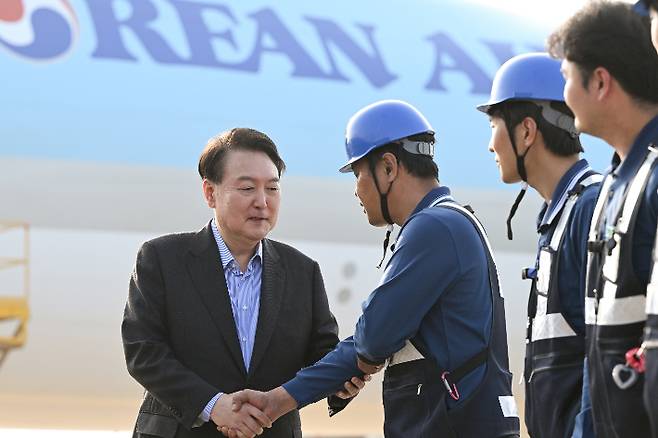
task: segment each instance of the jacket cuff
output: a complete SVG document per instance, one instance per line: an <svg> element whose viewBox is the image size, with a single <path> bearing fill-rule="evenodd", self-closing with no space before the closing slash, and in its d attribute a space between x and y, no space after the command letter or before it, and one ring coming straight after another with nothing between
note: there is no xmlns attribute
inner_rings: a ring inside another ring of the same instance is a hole
<svg viewBox="0 0 658 438"><path fill-rule="evenodd" d="M357 353L357 355L358 359L365 363L369 365L378 366L383 364L387 361L385 359L381 361L374 361L366 357L361 354Z"/></svg>

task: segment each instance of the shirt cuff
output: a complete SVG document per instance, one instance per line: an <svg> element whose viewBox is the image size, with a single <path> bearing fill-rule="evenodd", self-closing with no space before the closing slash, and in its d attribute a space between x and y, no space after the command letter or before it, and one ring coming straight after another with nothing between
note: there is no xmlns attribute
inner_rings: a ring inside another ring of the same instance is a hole
<svg viewBox="0 0 658 438"><path fill-rule="evenodd" d="M200 419L205 423L209 421L211 416L212 411L217 401L217 400L224 394L220 392L211 399L205 407L199 416L199 420Z"/></svg>

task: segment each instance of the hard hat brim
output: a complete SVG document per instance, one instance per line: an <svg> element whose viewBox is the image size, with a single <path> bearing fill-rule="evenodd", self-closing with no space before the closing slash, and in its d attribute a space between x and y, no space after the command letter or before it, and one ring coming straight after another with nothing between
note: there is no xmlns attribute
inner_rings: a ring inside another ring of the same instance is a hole
<svg viewBox="0 0 658 438"><path fill-rule="evenodd" d="M481 104L477 106L476 107L477 110L483 113L487 114L491 106L495 105L497 103L484 103L486 104Z"/></svg>
<svg viewBox="0 0 658 438"><path fill-rule="evenodd" d="M353 157L346 163L341 167L339 168L339 172L342 173L349 173L353 171L352 166L355 162L363 158L367 155L367 153L362 155L354 157Z"/></svg>
<svg viewBox="0 0 658 438"><path fill-rule="evenodd" d="M342 173L348 173L352 171L352 162L350 162L339 168L339 172Z"/></svg>

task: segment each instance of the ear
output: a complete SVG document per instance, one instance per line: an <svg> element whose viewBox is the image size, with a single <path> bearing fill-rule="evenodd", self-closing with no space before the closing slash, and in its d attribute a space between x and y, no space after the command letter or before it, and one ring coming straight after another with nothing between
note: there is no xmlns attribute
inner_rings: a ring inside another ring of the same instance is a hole
<svg viewBox="0 0 658 438"><path fill-rule="evenodd" d="M202 185L203 194L207 204L211 208L215 208L215 201L214 197L215 189L215 185L207 179L204 179Z"/></svg>
<svg viewBox="0 0 658 438"><path fill-rule="evenodd" d="M396 178L400 168L398 161L395 155L389 152L383 154L381 162L383 166L385 180L392 181Z"/></svg>
<svg viewBox="0 0 658 438"><path fill-rule="evenodd" d="M615 81L609 71L603 67L597 67L593 72L591 77L589 86L591 91L592 89L599 102L609 96L612 90Z"/></svg>
<svg viewBox="0 0 658 438"><path fill-rule="evenodd" d="M537 138L538 130L536 122L533 118L529 117L525 117L519 125L521 128L521 138L524 145L528 147L535 143Z"/></svg>

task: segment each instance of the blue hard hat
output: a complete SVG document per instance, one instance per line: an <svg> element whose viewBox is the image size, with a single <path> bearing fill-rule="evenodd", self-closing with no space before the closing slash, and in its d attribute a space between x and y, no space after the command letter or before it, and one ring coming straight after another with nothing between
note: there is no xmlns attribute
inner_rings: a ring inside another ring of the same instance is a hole
<svg viewBox="0 0 658 438"><path fill-rule="evenodd" d="M364 157L373 150L392 142L400 141L406 138L417 134L428 133L434 134L434 130L426 118L413 106L403 101L397 100L382 100L369 105L361 109L352 116L348 122L346 130L345 146L348 162L338 170L343 173L351 171L351 164ZM408 142L404 146L406 151L433 157L433 144L418 142Z"/></svg>
<svg viewBox="0 0 658 438"><path fill-rule="evenodd" d="M538 52L518 55L505 62L497 71L493 81L489 102L477 106L478 110L486 113L491 106L510 100L539 101L564 101L563 93L565 82L560 70L561 62L552 58L546 53Z"/></svg>
<svg viewBox="0 0 658 438"><path fill-rule="evenodd" d="M639 0L633 7L634 11L643 16L648 16L649 14L649 7L648 2L644 0Z"/></svg>

